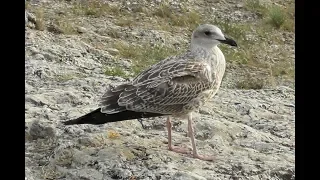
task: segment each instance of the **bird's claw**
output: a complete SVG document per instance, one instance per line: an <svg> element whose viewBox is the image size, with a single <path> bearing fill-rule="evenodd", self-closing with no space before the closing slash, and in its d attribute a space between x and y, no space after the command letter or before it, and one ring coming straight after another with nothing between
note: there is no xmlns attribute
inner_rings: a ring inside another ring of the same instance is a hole
<svg viewBox="0 0 320 180"><path fill-rule="evenodd" d="M194 154L193 156L194 158L206 161L213 161L216 159L212 156L205 156L197 154Z"/></svg>

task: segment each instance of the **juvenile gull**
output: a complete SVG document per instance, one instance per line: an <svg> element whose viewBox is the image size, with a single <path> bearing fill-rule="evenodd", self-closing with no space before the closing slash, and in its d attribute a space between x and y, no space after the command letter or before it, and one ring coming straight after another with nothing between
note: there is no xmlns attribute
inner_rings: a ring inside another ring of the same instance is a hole
<svg viewBox="0 0 320 180"><path fill-rule="evenodd" d="M197 151L192 123L192 113L198 110L206 101L214 96L220 87L221 81L225 71L225 57L217 45L221 43L227 44L233 46L237 46L236 42L229 38L225 37L219 28L213 25L208 24L204 24L197 27L192 34L190 49L183 54L177 56L169 57L155 64L141 73L129 83L125 83L115 87L109 87L106 92L102 97L100 103L100 108L90 113L76 119L64 122L65 125L80 124L102 124L112 122L134 119L162 116L167 116L168 142L168 146L169 150L180 153L189 153L189 151L172 145L172 137L171 139L172 128L171 117L178 117L188 119L188 134L191 140L193 157L203 160L213 160L213 157L200 155Z"/></svg>

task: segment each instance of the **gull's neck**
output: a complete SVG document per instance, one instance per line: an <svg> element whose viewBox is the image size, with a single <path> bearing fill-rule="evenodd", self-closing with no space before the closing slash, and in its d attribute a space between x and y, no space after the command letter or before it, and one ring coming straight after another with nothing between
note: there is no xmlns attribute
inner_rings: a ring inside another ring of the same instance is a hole
<svg viewBox="0 0 320 180"><path fill-rule="evenodd" d="M211 53L214 48L217 47L218 43L214 43L212 42L208 43L192 37L191 40L191 52L196 53L200 51L200 52Z"/></svg>
<svg viewBox="0 0 320 180"><path fill-rule="evenodd" d="M206 53L212 53L212 52L215 47L217 47L217 45L212 46L211 44L211 46L203 44L201 44L191 43L191 47L190 48L192 49L190 49L192 53L197 53L201 52Z"/></svg>

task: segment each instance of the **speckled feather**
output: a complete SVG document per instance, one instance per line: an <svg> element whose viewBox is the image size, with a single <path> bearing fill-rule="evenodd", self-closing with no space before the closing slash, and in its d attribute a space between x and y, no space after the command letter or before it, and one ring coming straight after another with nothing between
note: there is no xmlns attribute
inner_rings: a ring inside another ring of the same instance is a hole
<svg viewBox="0 0 320 180"><path fill-rule="evenodd" d="M101 103L102 111L108 114L115 113L126 110L130 110L140 112L148 112L168 114L181 114L198 109L206 100L214 95L217 90L223 75L225 66L224 64L222 70L216 67L219 63L216 62L217 56L222 56L224 62L224 58L222 52L216 47L210 52L201 52L201 49L193 52L189 51L183 55L170 57L159 62L140 74L130 83L121 85L113 88L109 88L102 98Z"/></svg>

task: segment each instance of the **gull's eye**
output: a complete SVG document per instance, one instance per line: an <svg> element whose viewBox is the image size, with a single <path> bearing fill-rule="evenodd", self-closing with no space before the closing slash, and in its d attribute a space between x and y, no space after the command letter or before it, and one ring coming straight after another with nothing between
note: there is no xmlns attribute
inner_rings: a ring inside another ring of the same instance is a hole
<svg viewBox="0 0 320 180"><path fill-rule="evenodd" d="M213 34L213 33L209 31L205 31L205 33L204 31L205 35L209 36Z"/></svg>

